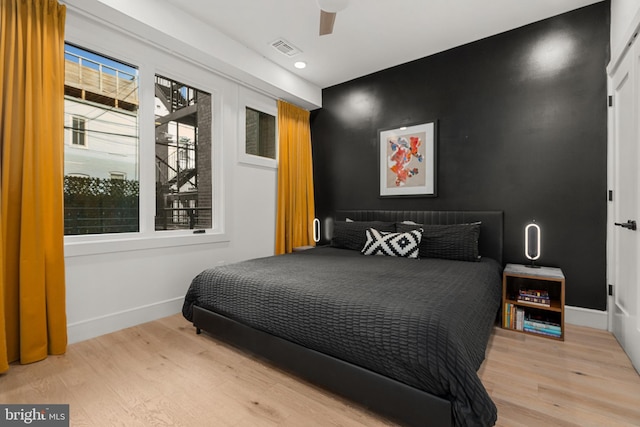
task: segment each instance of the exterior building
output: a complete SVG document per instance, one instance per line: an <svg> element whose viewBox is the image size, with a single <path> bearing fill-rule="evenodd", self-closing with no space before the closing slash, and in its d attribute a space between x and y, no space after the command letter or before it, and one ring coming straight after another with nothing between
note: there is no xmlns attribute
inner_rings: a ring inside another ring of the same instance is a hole
<svg viewBox="0 0 640 427"><path fill-rule="evenodd" d="M106 65L92 59L67 51L65 65L65 175L82 177L108 179L124 179L138 181L139 177L138 164L138 84L135 70L127 71Z"/></svg>

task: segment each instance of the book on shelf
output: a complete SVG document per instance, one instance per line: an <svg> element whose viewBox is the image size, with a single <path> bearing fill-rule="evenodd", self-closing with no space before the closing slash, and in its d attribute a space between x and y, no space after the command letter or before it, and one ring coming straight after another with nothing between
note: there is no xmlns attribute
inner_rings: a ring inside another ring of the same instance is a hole
<svg viewBox="0 0 640 427"><path fill-rule="evenodd" d="M533 304L546 306L550 306L550 297L547 291L542 290L538 290L520 289L516 298L520 302L524 302Z"/></svg>
<svg viewBox="0 0 640 427"><path fill-rule="evenodd" d="M524 330L529 332L533 332L560 337L562 334L562 328L560 323L557 323L548 317L542 314L530 313L530 312L526 314L524 321Z"/></svg>
<svg viewBox="0 0 640 427"><path fill-rule="evenodd" d="M527 315L525 319L530 325L542 327L555 327L560 328L560 324L553 321L547 320L545 320L531 316L532 315Z"/></svg>
<svg viewBox="0 0 640 427"><path fill-rule="evenodd" d="M555 321L544 315L530 312L528 312L526 316L526 320L535 324L543 326L553 326L560 327L560 323Z"/></svg>
<svg viewBox="0 0 640 427"><path fill-rule="evenodd" d="M523 289L519 289L519 295L537 297L542 297L549 298L549 294L548 291L544 290L537 290Z"/></svg>
<svg viewBox="0 0 640 427"><path fill-rule="evenodd" d="M524 328L524 322L525 314L524 309L520 308L516 308L516 329L522 331Z"/></svg>
<svg viewBox="0 0 640 427"><path fill-rule="evenodd" d="M540 297L526 296L518 295L517 300L519 302L524 302L530 304L543 306L548 307L550 307L550 299L548 298Z"/></svg>
<svg viewBox="0 0 640 427"><path fill-rule="evenodd" d="M525 326L524 329L525 332L529 332L531 333L554 337L558 338L562 336L561 331L550 331L541 329L529 328Z"/></svg>
<svg viewBox="0 0 640 427"><path fill-rule="evenodd" d="M510 324L510 317L511 303L505 303L503 309L503 327L508 328Z"/></svg>
<svg viewBox="0 0 640 427"><path fill-rule="evenodd" d="M514 305L510 303L505 303L504 309L503 312L503 327L508 328L512 327L511 326L511 321L512 309Z"/></svg>
<svg viewBox="0 0 640 427"><path fill-rule="evenodd" d="M524 322L524 328L530 330L542 331L551 333L555 333L559 334L561 333L561 329L560 325L548 324L543 324L535 322L530 321L525 319Z"/></svg>
<svg viewBox="0 0 640 427"><path fill-rule="evenodd" d="M503 327L513 329L519 330L523 330L524 326L525 314L524 309L518 307L514 304L510 303L505 303L504 311L503 316Z"/></svg>

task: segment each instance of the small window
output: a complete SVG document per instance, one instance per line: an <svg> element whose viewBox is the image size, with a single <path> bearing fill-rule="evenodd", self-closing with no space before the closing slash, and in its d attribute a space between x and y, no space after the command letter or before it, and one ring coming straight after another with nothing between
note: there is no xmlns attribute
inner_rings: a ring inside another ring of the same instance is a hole
<svg viewBox="0 0 640 427"><path fill-rule="evenodd" d="M238 130L239 142L237 146L239 162L249 165L277 169L278 150L277 145L277 100L241 86L239 93L239 106L238 110L239 122Z"/></svg>
<svg viewBox="0 0 640 427"><path fill-rule="evenodd" d="M126 173L122 172L110 172L110 179L115 180L126 180Z"/></svg>
<svg viewBox="0 0 640 427"><path fill-rule="evenodd" d="M82 117L73 116L72 119L72 145L86 147L86 119Z"/></svg>
<svg viewBox="0 0 640 427"><path fill-rule="evenodd" d="M275 140L276 132L276 117L246 106L245 127L246 125L246 137L245 146L246 154L263 157L276 160L276 144Z"/></svg>

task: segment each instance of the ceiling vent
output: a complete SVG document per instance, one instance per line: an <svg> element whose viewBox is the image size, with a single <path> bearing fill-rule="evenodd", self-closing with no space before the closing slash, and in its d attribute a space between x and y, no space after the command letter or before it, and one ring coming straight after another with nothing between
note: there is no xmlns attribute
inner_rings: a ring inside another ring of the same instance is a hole
<svg viewBox="0 0 640 427"><path fill-rule="evenodd" d="M302 51L294 46L286 40L279 38L271 43L272 47L277 50L281 53L289 57L292 57L301 53Z"/></svg>

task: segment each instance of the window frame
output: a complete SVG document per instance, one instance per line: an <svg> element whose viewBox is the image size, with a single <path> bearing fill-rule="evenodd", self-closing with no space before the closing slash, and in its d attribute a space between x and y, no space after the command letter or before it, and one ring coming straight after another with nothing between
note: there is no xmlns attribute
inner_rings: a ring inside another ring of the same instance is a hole
<svg viewBox="0 0 640 427"><path fill-rule="evenodd" d="M226 222L230 206L226 203L224 173L223 131L226 124L223 120L224 99L234 93L237 84L222 77L214 70L201 64L198 60L111 26L87 16L68 14L67 18L65 42L132 65L138 68L139 88L138 98L140 103L138 112L139 128L139 181L140 187L139 210L139 232L64 236L65 257L69 257L128 251L222 242L228 242L231 238ZM199 88L211 94L212 110L212 193L212 227L194 234L194 230L155 230L155 172L154 77L156 73Z"/></svg>
<svg viewBox="0 0 640 427"><path fill-rule="evenodd" d="M256 92L244 87L240 87L239 93L238 114L239 119L238 134L238 161L245 164L273 169L277 169L278 165L279 152L278 145L278 120L277 101L271 97ZM271 115L275 117L275 159L265 157L246 153L246 108L250 108L257 111Z"/></svg>

